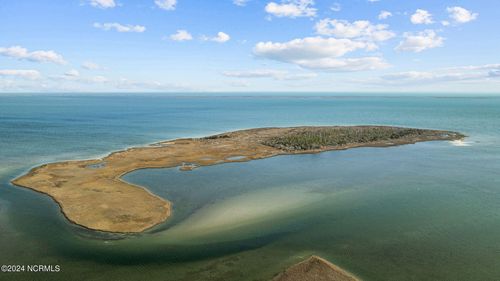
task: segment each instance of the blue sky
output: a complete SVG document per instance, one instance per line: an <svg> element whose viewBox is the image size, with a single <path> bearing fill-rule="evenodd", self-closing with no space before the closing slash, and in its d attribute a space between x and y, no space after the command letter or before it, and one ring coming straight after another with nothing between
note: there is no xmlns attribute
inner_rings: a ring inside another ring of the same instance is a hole
<svg viewBox="0 0 500 281"><path fill-rule="evenodd" d="M357 0L213 0L50 0L24 1L0 1L0 92L224 92L281 91L328 92L449 92L500 93L500 40L497 29L500 25L498 5L492 0L435 1Z"/></svg>

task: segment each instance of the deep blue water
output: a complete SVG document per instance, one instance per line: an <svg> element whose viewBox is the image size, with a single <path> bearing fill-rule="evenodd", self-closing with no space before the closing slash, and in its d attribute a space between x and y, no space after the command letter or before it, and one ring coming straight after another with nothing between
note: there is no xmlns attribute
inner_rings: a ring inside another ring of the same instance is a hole
<svg viewBox="0 0 500 281"><path fill-rule="evenodd" d="M310 254L319 254L369 280L497 280L500 275L500 146L500 97L469 98L465 97L211 97L118 96L48 96L0 96L0 264L61 264L64 272L50 275L0 274L0 280L39 278L97 280L136 280L144 278L163 280L265 280L284 267ZM102 240L110 236L89 232L69 224L59 213L57 205L43 195L9 185L9 180L35 166L47 162L95 157L126 147L181 137L193 137L252 127L313 125L356 125L381 124L461 131L469 136L464 143L434 142L390 148L367 148L313 155L286 156L244 163L206 167L187 173L172 169L141 170L127 175L126 179L145 186L174 202L175 220L149 233L116 241ZM235 230L228 226L239 220L237 206L256 212ZM266 199L304 205L292 210L289 205L273 206ZM210 221L222 231L209 233L210 224L200 228L200 221ZM236 208L232 215L224 213L226 208ZM195 235L188 242L185 232Z"/></svg>

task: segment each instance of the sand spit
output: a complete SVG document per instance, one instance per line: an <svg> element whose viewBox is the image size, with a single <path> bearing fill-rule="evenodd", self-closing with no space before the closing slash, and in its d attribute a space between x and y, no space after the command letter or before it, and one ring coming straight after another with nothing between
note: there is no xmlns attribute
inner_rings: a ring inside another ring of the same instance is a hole
<svg viewBox="0 0 500 281"><path fill-rule="evenodd" d="M322 258L317 256L312 256L306 260L292 266L276 276L272 281L360 281L360 280L342 269Z"/></svg>
<svg viewBox="0 0 500 281"><path fill-rule="evenodd" d="M165 221L171 214L172 203L151 193L145 188L125 182L120 178L125 174L138 169L178 167L182 170L188 171L199 167L229 162L241 162L288 154L311 153L360 147L377 147L401 145L434 140L458 140L465 136L455 132L435 130L426 130L381 126L362 126L340 127L329 127L259 128L230 132L204 138L177 139L172 141L166 141L143 147L136 147L112 153L101 159L61 162L44 164L13 180L13 184L24 187L49 195L59 204L62 212L71 222L90 229L110 232L129 233L141 232Z"/></svg>

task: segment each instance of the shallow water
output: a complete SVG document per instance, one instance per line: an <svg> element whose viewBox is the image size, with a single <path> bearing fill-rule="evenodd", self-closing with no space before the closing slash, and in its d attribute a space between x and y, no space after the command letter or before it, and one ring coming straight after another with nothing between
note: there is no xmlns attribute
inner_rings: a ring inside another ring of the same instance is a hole
<svg viewBox="0 0 500 281"><path fill-rule="evenodd" d="M0 264L60 264L63 272L30 274L24 273L0 274L0 280L28 280L32 279L73 280L267 280L281 269L312 254L320 255L368 280L497 280L500 275L500 214L500 98L468 98L296 97L229 97L219 98L133 97L0 97ZM433 142L389 148L363 148L310 155L283 156L248 162L222 164L183 172L176 168L139 170L126 175L124 179L144 186L174 203L174 214L171 220L143 234L128 236L92 232L70 224L62 217L57 206L47 197L31 191L11 186L8 180L43 162L97 157L118 149L172 138L208 135L225 131L252 127L306 125L344 125L348 124L387 124L461 131L471 137L462 142Z"/></svg>

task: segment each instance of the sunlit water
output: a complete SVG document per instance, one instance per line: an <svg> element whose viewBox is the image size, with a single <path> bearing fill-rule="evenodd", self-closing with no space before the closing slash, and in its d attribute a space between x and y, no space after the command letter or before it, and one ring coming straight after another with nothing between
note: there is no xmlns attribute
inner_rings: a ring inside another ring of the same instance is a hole
<svg viewBox="0 0 500 281"><path fill-rule="evenodd" d="M0 97L0 264L59 264L63 271L58 273L0 273L1 280L267 280L283 268L312 254L320 255L368 280L499 280L500 270L500 98L364 97L198 97L194 98L122 96L108 97L48 97ZM271 126L316 125L354 125L358 124L380 124L456 130L469 135L464 141L423 143L389 148L363 148L310 155L281 156L251 162L222 164L183 172L175 168L139 170L126 175L125 180L144 186L174 203L173 218L141 235L125 236L88 231L68 223L60 213L57 205L44 195L10 185L9 180L44 162L97 157L115 150L165 139L206 135L244 128Z"/></svg>

